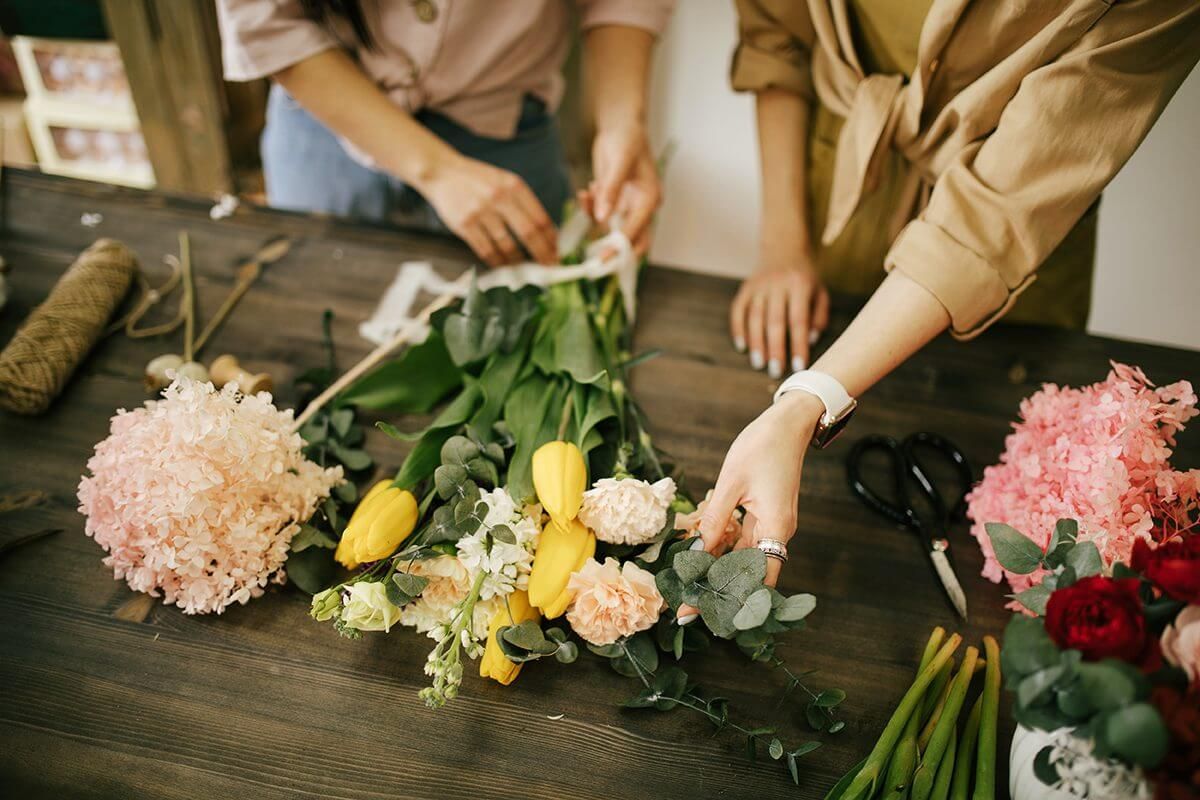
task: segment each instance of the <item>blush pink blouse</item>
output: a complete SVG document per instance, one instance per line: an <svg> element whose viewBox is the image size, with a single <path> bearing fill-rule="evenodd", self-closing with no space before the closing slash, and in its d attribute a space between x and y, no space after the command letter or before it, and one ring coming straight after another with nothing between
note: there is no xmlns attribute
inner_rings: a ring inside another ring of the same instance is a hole
<svg viewBox="0 0 1200 800"><path fill-rule="evenodd" d="M383 0L361 3L375 47L361 47L346 21L337 18L330 28L305 17L300 0L217 0L225 76L231 82L265 78L324 50L340 46L352 55L366 72L396 103L411 112L426 108L438 111L479 135L503 139L514 135L526 93L538 97L553 111L561 101L564 85L561 69L570 46L570 35L576 15L581 29L610 25L638 27L659 35L666 26L675 0Z"/></svg>

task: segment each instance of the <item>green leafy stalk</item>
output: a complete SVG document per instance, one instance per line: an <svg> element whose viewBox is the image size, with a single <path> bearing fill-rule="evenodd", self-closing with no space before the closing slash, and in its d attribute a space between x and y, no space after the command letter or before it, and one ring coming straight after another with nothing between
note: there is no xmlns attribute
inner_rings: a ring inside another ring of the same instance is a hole
<svg viewBox="0 0 1200 800"><path fill-rule="evenodd" d="M844 800L865 800L873 795L879 779L901 736L908 720L917 710L925 691L962 642L961 636L954 634L946 642L910 687L896 709L872 751L868 756L862 768L840 796Z"/></svg>
<svg viewBox="0 0 1200 800"><path fill-rule="evenodd" d="M950 795L951 800L968 800L974 760L980 726L981 711L983 699L982 695L975 702L969 715L955 759L954 772Z"/></svg>
<svg viewBox="0 0 1200 800"><path fill-rule="evenodd" d="M918 735L922 714L914 713L909 718L905 726L903 734L889 763L885 784L884 800L899 800L907 796L909 786L919 758ZM939 626L931 634L923 652L917 672L918 676L925 670L940 646L945 636L945 630ZM934 694L937 686L936 682L929 688L929 694Z"/></svg>
<svg viewBox="0 0 1200 800"><path fill-rule="evenodd" d="M994 637L984 636L984 645L987 664L985 675L977 747L976 777L973 798L977 800L994 800L995 790L998 709L1001 675L999 646Z"/></svg>
<svg viewBox="0 0 1200 800"><path fill-rule="evenodd" d="M914 776L911 796L913 800L926 800L930 797L940 764L956 731L957 720L968 689L975 672L975 664L978 657L978 650L974 647L968 647L962 664L954 680L948 697L927 748L923 753L922 761Z"/></svg>
<svg viewBox="0 0 1200 800"><path fill-rule="evenodd" d="M945 753L938 767L931 795L929 800L948 800L956 757L957 739L952 736Z"/></svg>

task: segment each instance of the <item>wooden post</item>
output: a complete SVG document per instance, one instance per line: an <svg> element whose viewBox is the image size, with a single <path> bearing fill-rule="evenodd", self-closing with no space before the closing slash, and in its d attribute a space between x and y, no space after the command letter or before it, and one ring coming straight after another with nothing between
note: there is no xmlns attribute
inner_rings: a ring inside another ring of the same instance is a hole
<svg viewBox="0 0 1200 800"><path fill-rule="evenodd" d="M220 52L214 5L211 0L102 0L110 34L119 45L158 188L211 195L234 190L230 151L226 131L227 106L221 75Z"/></svg>

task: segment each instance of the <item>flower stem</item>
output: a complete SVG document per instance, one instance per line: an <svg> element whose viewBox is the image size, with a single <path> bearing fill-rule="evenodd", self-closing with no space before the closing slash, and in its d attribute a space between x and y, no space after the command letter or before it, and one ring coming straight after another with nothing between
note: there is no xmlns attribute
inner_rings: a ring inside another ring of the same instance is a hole
<svg viewBox="0 0 1200 800"><path fill-rule="evenodd" d="M979 724L975 788L973 796L975 800L992 800L995 796L995 773L998 708L1001 678L999 648L997 641L991 636L985 636L983 641L987 663Z"/></svg>

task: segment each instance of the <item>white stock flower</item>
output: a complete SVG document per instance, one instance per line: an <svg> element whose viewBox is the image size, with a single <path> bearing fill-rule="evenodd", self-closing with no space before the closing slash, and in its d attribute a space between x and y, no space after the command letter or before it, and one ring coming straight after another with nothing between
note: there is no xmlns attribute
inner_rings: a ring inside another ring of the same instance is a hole
<svg viewBox="0 0 1200 800"><path fill-rule="evenodd" d="M488 506L483 522L475 532L459 540L457 544L457 559L462 566L472 577L482 570L484 577L480 592L481 601L511 593L515 589L526 589L533 558L533 552L540 532L537 521L523 515L507 492L503 489L481 492L481 500ZM495 527L504 525L512 532L515 542L505 542L489 535Z"/></svg>
<svg viewBox="0 0 1200 800"><path fill-rule="evenodd" d="M1102 759L1093 755L1093 741L1075 736L1065 729L1054 733L1051 744L1052 751L1049 759L1061 778L1057 787L1077 797L1089 800L1149 800L1151 792L1140 768L1134 768L1114 759Z"/></svg>
<svg viewBox="0 0 1200 800"><path fill-rule="evenodd" d="M613 544L635 545L647 542L659 533L666 525L668 508L676 493L676 486L672 478L664 478L651 485L644 481L631 478L621 479L605 478L597 481L592 489L585 492L579 519L594 532L598 540Z"/></svg>

